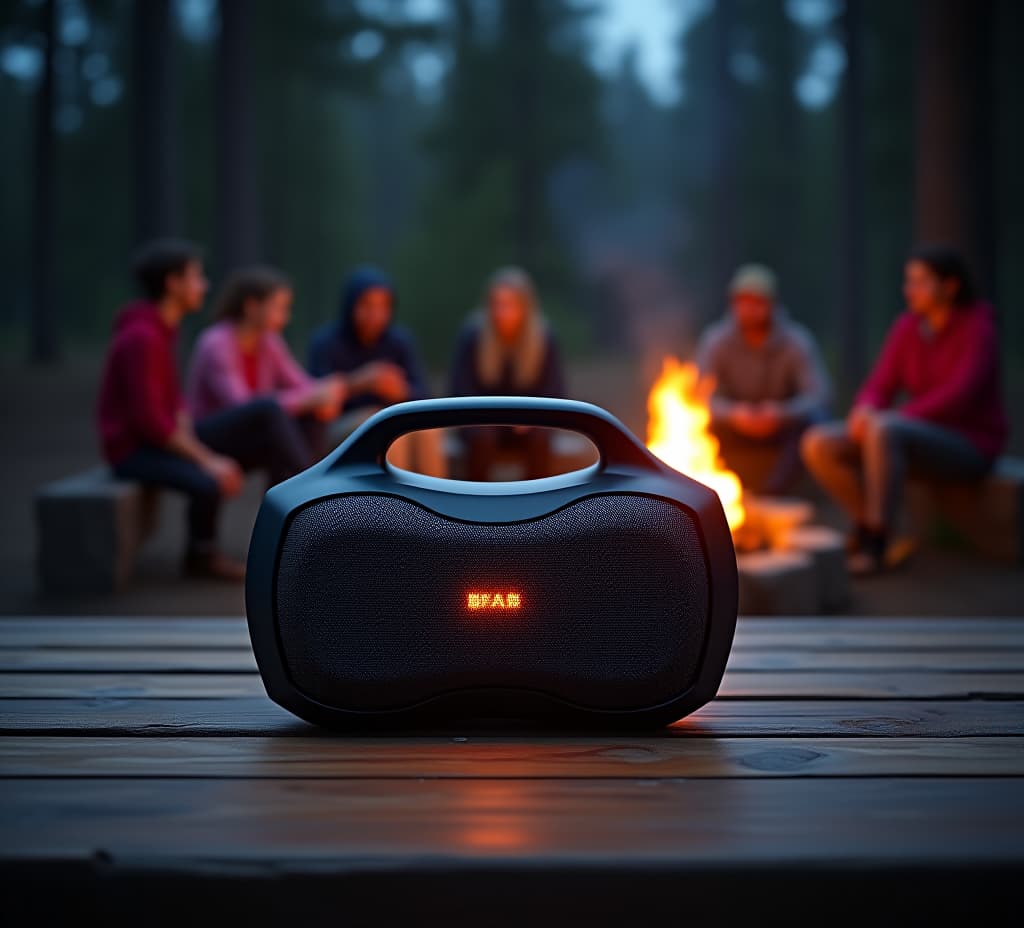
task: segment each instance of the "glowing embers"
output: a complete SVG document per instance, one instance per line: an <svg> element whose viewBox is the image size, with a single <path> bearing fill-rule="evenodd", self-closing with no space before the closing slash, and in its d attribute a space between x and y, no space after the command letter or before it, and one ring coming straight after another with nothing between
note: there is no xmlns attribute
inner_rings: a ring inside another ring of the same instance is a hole
<svg viewBox="0 0 1024 928"><path fill-rule="evenodd" d="M471 611L497 611L518 610L522 608L523 602L521 593L517 591L474 591L467 593L466 606Z"/></svg>

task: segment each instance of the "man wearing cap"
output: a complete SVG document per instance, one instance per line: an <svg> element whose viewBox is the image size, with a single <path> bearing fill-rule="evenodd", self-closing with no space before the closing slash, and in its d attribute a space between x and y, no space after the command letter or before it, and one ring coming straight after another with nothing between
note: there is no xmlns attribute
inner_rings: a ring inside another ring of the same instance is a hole
<svg viewBox="0 0 1024 928"><path fill-rule="evenodd" d="M713 378L714 388L710 401L712 430L719 440L724 463L737 473L746 488L766 495L787 492L800 470L799 441L804 428L825 418L829 400L829 383L814 338L806 328L792 320L777 300L777 286L775 273L761 264L747 264L735 271L729 286L730 308L724 318L708 327L700 339L696 359L702 375Z"/></svg>

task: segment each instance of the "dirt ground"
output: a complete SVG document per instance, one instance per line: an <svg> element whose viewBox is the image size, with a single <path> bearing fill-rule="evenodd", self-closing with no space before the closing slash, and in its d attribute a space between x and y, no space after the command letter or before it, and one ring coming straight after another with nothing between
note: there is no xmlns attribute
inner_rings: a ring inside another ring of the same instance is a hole
<svg viewBox="0 0 1024 928"><path fill-rule="evenodd" d="M117 594L64 597L41 596L35 589L34 558L36 544L32 495L40 484L98 465L93 426L93 409L99 364L96 358L75 358L53 368L33 369L23 364L0 361L0 393L4 398L2 429L5 450L0 485L0 614L105 615L237 615L244 612L242 587L180 579L178 561L183 542L183 505L170 494L162 494L160 528L141 553L136 576L128 589ZM906 568L885 576L857 582L847 613L858 615L961 615L1004 616L1024 614L1024 569L986 560L962 549L923 548ZM652 376L623 364L579 365L569 371L575 396L605 405L641 434L644 421L644 394ZM243 558L262 487L251 479L243 496L227 505L221 533L225 549ZM825 520L836 521L836 514L825 509Z"/></svg>

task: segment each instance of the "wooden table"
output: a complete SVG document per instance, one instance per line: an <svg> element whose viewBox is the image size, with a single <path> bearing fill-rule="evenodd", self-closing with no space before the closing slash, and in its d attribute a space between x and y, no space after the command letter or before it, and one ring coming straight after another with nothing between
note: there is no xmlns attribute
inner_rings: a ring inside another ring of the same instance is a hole
<svg viewBox="0 0 1024 928"><path fill-rule="evenodd" d="M331 737L298 721L265 698L242 619L11 619L0 619L0 867L3 911L35 924L88 914L128 923L371 923L630 924L668 915L673 925L697 917L723 922L746 913L806 922L832 915L873 919L975 916L984 908L1018 905L1024 866L1024 620L742 619L721 695L713 704L656 737L455 732L403 737Z"/></svg>

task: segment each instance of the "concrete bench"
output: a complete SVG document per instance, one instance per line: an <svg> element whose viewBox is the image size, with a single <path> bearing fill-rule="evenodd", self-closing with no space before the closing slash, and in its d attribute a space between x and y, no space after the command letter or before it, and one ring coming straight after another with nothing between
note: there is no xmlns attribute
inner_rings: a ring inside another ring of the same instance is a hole
<svg viewBox="0 0 1024 928"><path fill-rule="evenodd" d="M934 537L937 527L949 529L976 551L996 559L1019 564L1024 563L1024 458L1003 457L997 461L992 473L983 480L971 483L928 481L911 481L908 494L908 507L912 531L920 537Z"/></svg>
<svg viewBox="0 0 1024 928"><path fill-rule="evenodd" d="M37 534L37 578L40 590L49 593L108 592L122 588L131 575L139 547L155 528L158 510L158 490L114 478L106 468L98 468L44 485L35 495L35 513Z"/></svg>

